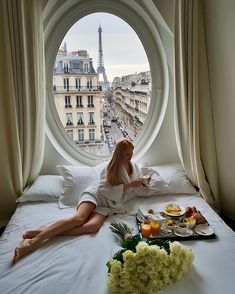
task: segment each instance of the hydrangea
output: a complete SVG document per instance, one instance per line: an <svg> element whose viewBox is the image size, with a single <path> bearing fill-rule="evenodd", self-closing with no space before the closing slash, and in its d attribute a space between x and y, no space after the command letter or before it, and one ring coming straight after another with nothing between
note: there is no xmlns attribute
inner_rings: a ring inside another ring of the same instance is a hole
<svg viewBox="0 0 235 294"><path fill-rule="evenodd" d="M178 242L168 242L168 247L160 246L147 241L137 241L135 247L132 246L132 250L126 248L122 250L112 259L108 262L109 271L108 276L107 285L109 293L116 294L120 293L125 294L150 294L162 289L175 282L181 278L189 269L192 265L194 258L192 250Z"/></svg>

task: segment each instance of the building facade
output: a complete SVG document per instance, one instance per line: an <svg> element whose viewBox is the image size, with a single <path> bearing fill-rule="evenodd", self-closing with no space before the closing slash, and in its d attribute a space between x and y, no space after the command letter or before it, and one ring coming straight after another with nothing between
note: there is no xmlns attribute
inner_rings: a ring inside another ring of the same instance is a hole
<svg viewBox="0 0 235 294"><path fill-rule="evenodd" d="M67 53L66 45L58 51L53 73L53 90L56 108L62 124L65 129L73 141L91 154L94 146L94 151L97 155L97 146L100 147L103 145L103 141L102 118L103 118L102 109L101 88L98 84L97 74L94 69L92 60L86 50L75 51L70 54Z"/></svg>
<svg viewBox="0 0 235 294"><path fill-rule="evenodd" d="M151 91L151 76L150 71L142 72L143 73L129 75L115 78L112 85L112 107L114 114L122 124L123 127L128 129L132 131L135 137L143 126L145 120L148 113L150 103Z"/></svg>

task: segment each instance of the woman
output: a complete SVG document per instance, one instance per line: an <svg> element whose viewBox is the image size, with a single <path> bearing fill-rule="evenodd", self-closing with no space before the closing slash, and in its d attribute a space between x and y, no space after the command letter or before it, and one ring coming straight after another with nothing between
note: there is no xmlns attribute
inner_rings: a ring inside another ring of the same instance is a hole
<svg viewBox="0 0 235 294"><path fill-rule="evenodd" d="M143 186L142 180L140 177L140 173L136 165L130 162L133 155L134 146L128 139L122 139L117 143L112 157L107 167L101 174L101 181L97 189L90 188L83 192L75 213L72 217L60 220L48 226L43 226L36 230L26 232L23 236L24 239L15 250L14 256L11 263L14 264L22 257L38 248L47 240L57 235L70 236L79 236L84 234L95 233L99 230L107 216L116 213L121 213L125 212L124 202L131 197L133 188L138 188Z"/></svg>

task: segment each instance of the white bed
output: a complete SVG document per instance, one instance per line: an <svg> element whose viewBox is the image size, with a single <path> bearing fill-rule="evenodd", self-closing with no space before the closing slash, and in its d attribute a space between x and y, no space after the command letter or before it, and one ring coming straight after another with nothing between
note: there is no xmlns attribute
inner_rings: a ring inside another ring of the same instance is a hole
<svg viewBox="0 0 235 294"><path fill-rule="evenodd" d="M214 230L217 238L212 240L192 240L180 241L184 244L192 248L195 258L192 269L179 281L159 292L166 294L176 293L199 294L235 293L235 283L234 279L235 269L235 234L209 206L198 193L188 195L167 195L133 199L127 203L129 214L117 215L107 218L103 226L97 234L77 237L56 237L47 243L35 252L23 258L12 267L11 260L16 245L21 241L22 235L25 230L37 227L43 224L50 223L64 217L69 216L74 212L74 208L68 207L62 210L58 205L58 200L42 201L25 201L19 204L0 240L0 294L47 294L60 293L73 294L77 293L86 294L103 294L107 293L106 285L107 275L106 263L120 247L117 239L109 229L110 220L123 221L136 230L137 226L135 214L140 207L144 212L150 207L160 211L165 204L172 201L184 206L196 206L203 214Z"/></svg>

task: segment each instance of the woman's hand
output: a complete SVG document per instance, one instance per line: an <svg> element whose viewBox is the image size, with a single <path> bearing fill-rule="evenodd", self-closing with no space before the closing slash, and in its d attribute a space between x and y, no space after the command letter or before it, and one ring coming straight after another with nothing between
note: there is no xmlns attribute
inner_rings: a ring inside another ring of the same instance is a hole
<svg viewBox="0 0 235 294"><path fill-rule="evenodd" d="M143 182L142 178L137 178L137 179L129 183L125 184L124 185L124 191L125 191L129 188L138 188L143 186Z"/></svg>

